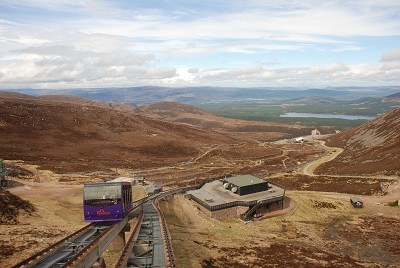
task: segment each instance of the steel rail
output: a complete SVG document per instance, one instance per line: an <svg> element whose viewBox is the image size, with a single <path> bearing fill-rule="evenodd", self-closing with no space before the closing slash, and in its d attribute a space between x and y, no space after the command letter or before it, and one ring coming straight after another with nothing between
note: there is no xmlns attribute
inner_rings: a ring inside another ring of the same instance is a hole
<svg viewBox="0 0 400 268"><path fill-rule="evenodd" d="M139 217L138 221L135 226L120 256L115 266L113 267L118 268L126 267L128 262L129 257L132 252L138 235L140 230L139 226L140 227L144 217L143 211Z"/></svg>
<svg viewBox="0 0 400 268"><path fill-rule="evenodd" d="M189 187L184 187L170 190L159 193L149 197L141 203L144 205L149 201L151 201L151 204L157 214L157 216L159 223L159 227L161 232L163 253L166 267L175 267L175 260L170 237L164 216L162 212L157 205L159 199L178 193L194 188L191 186ZM131 235L119 259L113 268L123 268L127 267L137 241L137 235L139 235L141 226L136 224L135 230ZM151 212L147 212L144 208L142 215L143 219L151 214ZM153 262L155 257L153 254Z"/></svg>
<svg viewBox="0 0 400 268"><path fill-rule="evenodd" d="M118 222L113 223L110 227L105 230L101 236L99 236L89 244L81 250L71 259L62 267L91 267L93 263L100 259L102 252L106 249L108 245L108 241L110 242L126 224L128 220L123 220ZM105 243L101 243L106 239L107 240Z"/></svg>
<svg viewBox="0 0 400 268"><path fill-rule="evenodd" d="M61 267L89 267L98 260L116 235L120 232L130 219L133 212L134 212L146 202L151 201L155 204L162 198L199 187L199 185L178 188L159 193L152 196L141 199L133 203L134 206L124 220L114 223L100 233L96 232L97 237L86 246L82 247L85 241L90 237L94 237L93 234L89 235L90 230L97 230L96 225L101 226L101 223L91 223L70 235L21 262L12 267L14 268L37 267L48 267L54 264L55 255L59 253L60 257L57 261L58 265L66 264ZM169 263L169 267L175 267L175 263L171 240L163 213L156 204L155 207L161 219L160 223L165 244L167 263ZM74 244L74 241L78 241L82 239L79 243L80 247L75 247L67 252L62 251ZM50 263L51 256L53 258ZM46 265L46 259L48 262Z"/></svg>
<svg viewBox="0 0 400 268"><path fill-rule="evenodd" d="M172 245L172 241L169 232L164 215L160 208L158 207L158 203L159 199L163 198L163 197L171 195L177 193L174 191L165 196L161 196L153 200L153 204L157 211L159 215L161 222L160 220L160 225L162 232L163 239L165 252L165 257L167 266L172 268L176 267L175 262L175 258Z"/></svg>
<svg viewBox="0 0 400 268"><path fill-rule="evenodd" d="M162 198L172 195L184 192L198 187L201 185L198 185L194 186L188 186L175 189L165 192L161 195L157 196L154 200L153 198L153 204L157 211L159 215L161 221L160 222L163 237L165 253L167 267L175 268L176 266L175 257L172 244L172 240L168 229L164 214L163 213L161 209L159 208L158 203Z"/></svg>
<svg viewBox="0 0 400 268"><path fill-rule="evenodd" d="M75 232L52 245L44 249L32 256L17 264L12 267L15 268L38 267L46 267L54 265L55 260L60 261L68 257L72 257L73 258L83 250L87 247L68 249L72 245L74 245L78 240L81 247L87 239L88 241L95 233L93 230L99 231L96 226L100 226L104 223L99 222L97 223L92 223L87 225ZM128 213L132 213L136 209L141 206L141 204L147 200L147 198L135 201L133 209ZM102 237L105 230L101 233L96 233L99 237L98 238ZM92 234L89 233L93 232Z"/></svg>
<svg viewBox="0 0 400 268"><path fill-rule="evenodd" d="M64 268L71 267L89 267L99 259L101 258L101 254L105 251L116 235L125 227L129 220L129 215L141 207L141 203L132 208L128 215L122 220L114 223L98 237L80 251L71 259L63 266Z"/></svg>
<svg viewBox="0 0 400 268"><path fill-rule="evenodd" d="M14 268L18 268L29 267L34 265L38 263L42 260L57 252L57 251L68 243L73 241L84 235L88 230L95 227L95 223L91 223L59 241L52 245L42 250L34 255L12 267Z"/></svg>

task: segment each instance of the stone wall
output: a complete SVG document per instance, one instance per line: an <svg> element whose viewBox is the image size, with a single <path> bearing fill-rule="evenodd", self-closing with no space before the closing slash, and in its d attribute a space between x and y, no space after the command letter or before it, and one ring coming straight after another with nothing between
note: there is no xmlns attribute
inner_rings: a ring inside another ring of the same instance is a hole
<svg viewBox="0 0 400 268"><path fill-rule="evenodd" d="M192 200L193 201L191 201L193 205L208 216L211 217L212 215L211 216L211 211L210 211L202 206L196 202Z"/></svg>
<svg viewBox="0 0 400 268"><path fill-rule="evenodd" d="M240 215L245 213L248 209L248 207L243 207L239 206L215 211L210 211L205 208L197 203L193 202L194 205L200 210L208 216L219 220L227 219L232 218L238 218Z"/></svg>
<svg viewBox="0 0 400 268"><path fill-rule="evenodd" d="M192 200L192 204L208 216L219 220L227 219L232 218L238 218L243 214L247 212L249 208L248 207L238 206L219 210L215 211L210 211L196 202ZM282 205L278 202L270 204L266 207L264 206L260 206L257 210L257 214L263 214L277 210L280 210Z"/></svg>
<svg viewBox="0 0 400 268"><path fill-rule="evenodd" d="M248 209L248 207L244 207L238 206L236 207L234 207L220 210L211 212L211 217L214 218L221 220L223 219L234 218L238 218L240 215L245 213Z"/></svg>

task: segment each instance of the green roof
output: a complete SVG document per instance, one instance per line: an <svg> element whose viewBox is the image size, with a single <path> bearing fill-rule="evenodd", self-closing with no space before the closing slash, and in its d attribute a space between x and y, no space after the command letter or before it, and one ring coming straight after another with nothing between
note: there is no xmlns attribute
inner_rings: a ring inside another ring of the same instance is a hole
<svg viewBox="0 0 400 268"><path fill-rule="evenodd" d="M239 175L241 176L236 176L223 179L225 180L225 181L233 184L239 187L255 184L256 184L267 182L261 179L251 175Z"/></svg>
<svg viewBox="0 0 400 268"><path fill-rule="evenodd" d="M356 196L352 196L351 199L352 202L361 202L362 204L362 200L358 197Z"/></svg>

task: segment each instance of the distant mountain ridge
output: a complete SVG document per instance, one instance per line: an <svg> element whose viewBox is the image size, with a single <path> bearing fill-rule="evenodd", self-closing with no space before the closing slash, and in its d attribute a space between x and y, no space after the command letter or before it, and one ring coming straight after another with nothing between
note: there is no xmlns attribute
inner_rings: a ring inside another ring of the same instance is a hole
<svg viewBox="0 0 400 268"><path fill-rule="evenodd" d="M250 121L217 116L189 104L185 104L173 102L161 102L156 104L142 105L137 107L138 113L144 116L156 119L198 127L205 130L210 130L229 133L229 135L236 135L245 133L248 140L273 140L287 138L291 138L310 134L313 128L294 124L287 124L262 121ZM333 130L322 127L319 130L325 134L333 133Z"/></svg>
<svg viewBox="0 0 400 268"><path fill-rule="evenodd" d="M53 102L69 103L73 104L88 105L104 108L112 108L113 110L129 112L135 112L138 110L134 106L125 104L119 104L107 102L103 102L81 97L77 96L69 95L55 95L57 94L49 95L43 95L35 96L24 94L14 92L2 91L0 89L0 98L28 99L42 101Z"/></svg>
<svg viewBox="0 0 400 268"><path fill-rule="evenodd" d="M397 93L387 96L382 100L385 102L396 102L400 103L400 92L398 93Z"/></svg>
<svg viewBox="0 0 400 268"><path fill-rule="evenodd" d="M372 87L333 87L320 89L316 88L307 89L287 87L239 88L241 87L169 87L147 86L139 87L98 88L53 90L47 89L13 89L12 91L32 95L59 94L67 94L96 100L120 103L141 104L150 104L165 101L169 101L193 104L196 103L232 101L257 100L271 101L309 97L330 97L345 100L350 100L365 97L381 97L400 92L400 86Z"/></svg>

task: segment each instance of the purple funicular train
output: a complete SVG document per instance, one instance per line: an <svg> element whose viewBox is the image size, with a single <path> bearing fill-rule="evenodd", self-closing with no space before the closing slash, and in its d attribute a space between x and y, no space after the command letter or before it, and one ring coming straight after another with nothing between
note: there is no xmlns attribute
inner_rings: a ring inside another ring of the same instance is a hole
<svg viewBox="0 0 400 268"><path fill-rule="evenodd" d="M131 183L127 182L105 182L101 183L84 183L84 220L87 222L112 221L118 221L123 219L132 208L132 190Z"/></svg>

